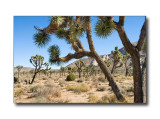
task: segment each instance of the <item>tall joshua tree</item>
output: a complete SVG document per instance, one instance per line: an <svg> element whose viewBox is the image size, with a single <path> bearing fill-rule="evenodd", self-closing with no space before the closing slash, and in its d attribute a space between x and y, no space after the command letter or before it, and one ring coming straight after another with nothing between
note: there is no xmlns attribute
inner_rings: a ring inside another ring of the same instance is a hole
<svg viewBox="0 0 160 119"><path fill-rule="evenodd" d="M83 67L85 67L85 63L81 60L79 62L78 60L75 64L77 68L77 70L79 74L79 78L81 78L81 72L83 71Z"/></svg>
<svg viewBox="0 0 160 119"><path fill-rule="evenodd" d="M24 67L20 65L19 65L17 66L16 66L18 73L18 78L19 80L19 76L21 69Z"/></svg>
<svg viewBox="0 0 160 119"><path fill-rule="evenodd" d="M133 71L134 87L134 102L137 103L143 103L143 99L142 82L142 69L140 65L140 55L139 53L142 49L144 43L146 39L146 18L140 32L140 34L137 45L135 46L131 43L128 37L124 28L125 20L125 16L121 16L119 17L119 21L117 22L113 20L113 17L109 16L107 17L101 16L99 17L101 22L105 21L108 22L113 23L115 27L114 28L118 33L121 40L127 52L131 55L133 67ZM98 26L100 26L100 30L101 29L105 27L102 27L107 25L102 24ZM107 33L107 31L106 33L104 29L102 32L103 34Z"/></svg>
<svg viewBox="0 0 160 119"><path fill-rule="evenodd" d="M44 57L39 55L35 55L37 56L32 56L30 60L30 62L35 68L33 77L31 83L29 80L29 84L32 84L33 83L35 78L36 78L37 73L42 72L40 71L44 71L44 69L42 69L44 65L46 68L45 70L49 70L51 68L47 68L49 67L49 64L45 62L46 63L42 63L44 62Z"/></svg>
<svg viewBox="0 0 160 119"><path fill-rule="evenodd" d="M68 55L64 57L60 57L60 50L58 46L54 45L49 48L50 59L50 63L56 64L60 64L62 62L66 62L72 59L79 59L86 56L94 58L97 62L103 72L107 78L113 91L115 94L118 100L124 100L124 98L114 80L114 79L109 70L105 64L103 60L100 56L96 51L93 43L91 26L90 17L88 16L84 17L76 16L76 18L68 16L59 16L55 17L50 17L50 23L46 28L42 29L35 27L38 31L34 36L35 42L38 46L43 46L49 42L50 40L50 36L51 34L55 34L59 39L64 39L67 43L71 44L72 48L74 49L75 53L69 53ZM90 51L85 50L79 38L84 34L85 33L86 33ZM106 35L110 35L115 26L114 23L107 22L104 23L110 23L109 26L110 27L103 27L102 31L106 31L105 34ZM98 22L97 24L100 25L102 24Z"/></svg>
<svg viewBox="0 0 160 119"><path fill-rule="evenodd" d="M123 61L122 63L123 57L123 56L120 51L119 52L117 45L115 48L115 51L112 51L111 53L113 56L113 66L111 72L112 73L113 73L115 69L123 66ZM119 64L119 65L118 66L118 64Z"/></svg>

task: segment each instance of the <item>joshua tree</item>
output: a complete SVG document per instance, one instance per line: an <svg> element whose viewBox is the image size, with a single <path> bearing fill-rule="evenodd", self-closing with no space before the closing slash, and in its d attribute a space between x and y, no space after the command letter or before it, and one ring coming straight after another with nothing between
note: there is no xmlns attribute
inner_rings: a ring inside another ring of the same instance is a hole
<svg viewBox="0 0 160 119"><path fill-rule="evenodd" d="M100 19L100 21L104 21L109 22L114 24L114 29L117 30L117 31L122 42L127 52L131 55L133 67L133 71L134 87L134 102L137 103L143 103L143 99L142 82L142 69L140 65L140 56L139 52L142 50L144 43L146 39L146 18L145 21L140 32L140 34L137 45L135 46L131 43L126 33L124 28L125 20L125 16L121 16L119 17L119 21L117 22L113 20L113 17L109 16L107 17L99 17ZM100 24L99 27L101 29L100 32L101 33L100 36L101 36L106 33L109 33L103 29L106 25L104 24Z"/></svg>
<svg viewBox="0 0 160 119"><path fill-rule="evenodd" d="M19 80L19 76L21 69L24 67L20 65L19 65L17 66L16 66L18 73L18 78Z"/></svg>
<svg viewBox="0 0 160 119"><path fill-rule="evenodd" d="M72 72L72 67L68 66L66 69L68 73L68 74Z"/></svg>
<svg viewBox="0 0 160 119"><path fill-rule="evenodd" d="M129 72L129 68L132 64L132 62L128 62L128 61L131 57L127 52L126 55L123 55L123 60L125 67L125 76L128 76Z"/></svg>
<svg viewBox="0 0 160 119"><path fill-rule="evenodd" d="M55 17L50 17L50 23L46 28L42 29L35 27L38 31L34 36L35 44L37 44L39 46L43 46L49 42L50 40L50 36L51 34L55 34L58 38L63 39L67 41L67 43L71 44L71 45L75 52L74 54L70 53L66 56L64 57L60 57L60 50L58 46L54 45L49 48L50 59L50 63L55 64L59 64L62 62L66 62L72 59L79 59L86 56L90 57L95 59L103 72L107 78L113 91L115 94L118 100L124 100L124 98L114 80L114 78L111 74L109 70L105 64L103 60L100 56L96 51L93 43L91 26L90 17L88 16L82 17L84 16L76 16L76 18L68 16L59 16ZM101 32L102 30L105 35L110 35L115 27L115 24L110 19L108 23L108 20L99 20L96 25L96 29ZM90 51L85 50L79 38L79 37L83 35L85 33L86 33ZM103 25L107 25L99 29L98 25L99 26L103 24ZM98 33L97 33L97 35L102 35Z"/></svg>
<svg viewBox="0 0 160 119"><path fill-rule="evenodd" d="M111 62L110 61L104 60L104 61L108 68L109 67L111 66Z"/></svg>
<svg viewBox="0 0 160 119"><path fill-rule="evenodd" d="M86 66L84 69L87 74L88 77L90 69L89 66Z"/></svg>
<svg viewBox="0 0 160 119"><path fill-rule="evenodd" d="M63 76L65 76L65 69L66 71L65 67L61 67L60 69L62 77Z"/></svg>
<svg viewBox="0 0 160 119"><path fill-rule="evenodd" d="M43 63L44 59L44 57L39 55L35 55L37 56L32 56L30 60L30 62L35 68L33 78L31 82L29 80L29 84L32 84L33 83L37 73L42 72L40 71L44 71L44 69L42 69L44 65L46 68L45 70L49 70L51 68L47 68L49 67L49 64L45 62L46 63Z"/></svg>
<svg viewBox="0 0 160 119"><path fill-rule="evenodd" d="M84 68L85 64L81 59L79 62L78 60L75 64L77 68L77 70L79 74L79 78L81 78L81 73L83 70L83 66Z"/></svg>
<svg viewBox="0 0 160 119"><path fill-rule="evenodd" d="M111 72L112 73L113 73L115 69L123 66L123 61L122 63L123 56L118 49L118 47L115 47L115 51L112 51L111 53L113 56L113 66ZM118 66L118 64L119 64L119 65Z"/></svg>
<svg viewBox="0 0 160 119"><path fill-rule="evenodd" d="M96 73L97 71L94 65L91 67L91 72L92 76L94 73L96 77Z"/></svg>
<svg viewBox="0 0 160 119"><path fill-rule="evenodd" d="M105 63L108 68L111 66L111 62L106 60L104 60ZM105 80L107 78L105 75ZM99 69L98 71L100 71Z"/></svg>

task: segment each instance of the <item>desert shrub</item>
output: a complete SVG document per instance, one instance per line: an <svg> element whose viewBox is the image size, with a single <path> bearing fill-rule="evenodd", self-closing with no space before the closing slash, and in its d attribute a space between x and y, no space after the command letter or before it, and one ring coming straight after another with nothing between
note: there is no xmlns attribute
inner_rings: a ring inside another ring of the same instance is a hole
<svg viewBox="0 0 160 119"><path fill-rule="evenodd" d="M111 95L110 97L106 96L104 96L97 102L100 103L118 103L118 101L115 95Z"/></svg>
<svg viewBox="0 0 160 119"><path fill-rule="evenodd" d="M50 103L50 101L48 97L41 96L38 96L37 98L36 96L35 103Z"/></svg>
<svg viewBox="0 0 160 119"><path fill-rule="evenodd" d="M76 78L77 77L73 74L71 73L67 76L66 81L74 81Z"/></svg>
<svg viewBox="0 0 160 119"><path fill-rule="evenodd" d="M134 92L134 88L131 86L129 86L124 89L128 92Z"/></svg>
<svg viewBox="0 0 160 119"><path fill-rule="evenodd" d="M90 103L97 103L98 99L98 97L92 94L91 95L90 94L88 98Z"/></svg>
<svg viewBox="0 0 160 119"><path fill-rule="evenodd" d="M64 80L60 80L59 83L59 84L61 87L65 86L66 82Z"/></svg>
<svg viewBox="0 0 160 119"><path fill-rule="evenodd" d="M16 77L14 77L14 83L17 83L18 82L18 78Z"/></svg>
<svg viewBox="0 0 160 119"><path fill-rule="evenodd" d="M54 82L54 80L49 80L45 82L45 86L50 87L55 87Z"/></svg>
<svg viewBox="0 0 160 119"><path fill-rule="evenodd" d="M85 84L81 84L77 85L68 85L66 89L69 91L74 91L76 93L86 92L90 90L90 86Z"/></svg>
<svg viewBox="0 0 160 119"><path fill-rule="evenodd" d="M77 82L80 83L84 81L82 79L78 79Z"/></svg>
<svg viewBox="0 0 160 119"><path fill-rule="evenodd" d="M39 88L43 88L42 87L41 85L37 85L35 86L30 88L30 91L33 92L37 92Z"/></svg>
<svg viewBox="0 0 160 119"><path fill-rule="evenodd" d="M97 91L105 91L106 89L107 88L103 86L99 86L97 89Z"/></svg>
<svg viewBox="0 0 160 119"><path fill-rule="evenodd" d="M24 93L24 89L22 88L18 89L16 90L18 91L16 91L14 96L17 97Z"/></svg>
<svg viewBox="0 0 160 119"><path fill-rule="evenodd" d="M98 82L99 81L104 83L107 82L107 78L106 80L105 78L101 76L101 77L98 78Z"/></svg>

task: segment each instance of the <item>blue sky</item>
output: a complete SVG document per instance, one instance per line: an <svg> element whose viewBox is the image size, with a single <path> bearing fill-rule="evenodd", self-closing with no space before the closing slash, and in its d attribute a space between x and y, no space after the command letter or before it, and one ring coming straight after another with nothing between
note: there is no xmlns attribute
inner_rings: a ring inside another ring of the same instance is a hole
<svg viewBox="0 0 160 119"><path fill-rule="evenodd" d="M49 24L49 20L48 16L15 16L14 19L14 66L21 65L25 67L33 67L31 63L29 61L30 57L35 55L38 54L44 56L45 63L46 62L48 62L49 58L49 54L47 50L48 50L49 46L53 45L54 44L59 46L61 51L61 56L65 56L69 53L74 53L74 51L72 50L70 45L66 43L63 39L57 39L56 36L52 35L51 39L52 39L50 43L44 47L42 48L37 47L34 43L33 36L37 31L34 29L34 25L40 28L44 28ZM106 38L100 38L96 36L94 29L95 24L97 20L97 18L96 17L92 17L91 16L93 41L95 46L96 51L101 55L105 54L109 54L114 48L116 46L118 46L118 48L122 48L123 46L120 39L118 34L115 30L111 35ZM125 27L124 25L127 34L131 42L135 42L139 40L140 31L145 20L145 16L127 16L125 19ZM86 38L86 34L84 36L80 38L81 41L86 50L89 50L88 43ZM76 60L74 59L62 65L62 66L66 66ZM56 69L60 67L61 66L51 65L52 69ZM118 17L114 17L114 20L118 21Z"/></svg>

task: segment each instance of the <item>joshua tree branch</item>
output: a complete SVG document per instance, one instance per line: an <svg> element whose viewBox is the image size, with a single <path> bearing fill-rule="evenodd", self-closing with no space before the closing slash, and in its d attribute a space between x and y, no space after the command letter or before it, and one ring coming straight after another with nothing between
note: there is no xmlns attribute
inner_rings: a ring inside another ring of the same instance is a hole
<svg viewBox="0 0 160 119"><path fill-rule="evenodd" d="M120 26L124 26L125 18L125 16L121 16L119 17L119 21L118 25Z"/></svg>
<svg viewBox="0 0 160 119"><path fill-rule="evenodd" d="M121 40L127 52L131 54L134 52L135 52L135 48L130 41L124 29L124 25L125 17L120 17L119 20L119 22L117 26L116 25L116 30L117 30Z"/></svg>
<svg viewBox="0 0 160 119"><path fill-rule="evenodd" d="M78 59L83 57L86 56L92 57L91 52L87 51L81 51L83 52L78 52L77 54L77 52L73 54L69 53L68 55L64 57L61 57L57 60L64 62L68 61L72 59Z"/></svg>
<svg viewBox="0 0 160 119"><path fill-rule="evenodd" d="M87 37L89 45L90 50L91 52L95 52L95 50L92 38L91 26L90 17L88 16L86 17L87 27L86 31L87 33Z"/></svg>
<svg viewBox="0 0 160 119"><path fill-rule="evenodd" d="M141 51L145 40L146 40L146 19L141 30L141 32L140 37L138 43L136 47L138 50L139 51Z"/></svg>

